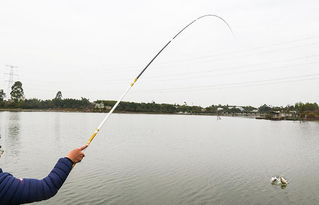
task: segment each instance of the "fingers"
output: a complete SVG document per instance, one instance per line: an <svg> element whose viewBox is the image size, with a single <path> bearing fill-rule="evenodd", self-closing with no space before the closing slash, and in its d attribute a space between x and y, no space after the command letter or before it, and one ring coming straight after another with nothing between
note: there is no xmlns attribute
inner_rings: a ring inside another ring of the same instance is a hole
<svg viewBox="0 0 319 205"><path fill-rule="evenodd" d="M85 156L85 154L81 152L76 158L76 163L78 163L82 161Z"/></svg>
<svg viewBox="0 0 319 205"><path fill-rule="evenodd" d="M79 148L81 151L85 150L88 146L88 144L86 144L84 145Z"/></svg>
<svg viewBox="0 0 319 205"><path fill-rule="evenodd" d="M82 161L85 156L84 152L83 152L88 146L88 144L86 144L69 152L67 156L72 161L75 163L78 163Z"/></svg>

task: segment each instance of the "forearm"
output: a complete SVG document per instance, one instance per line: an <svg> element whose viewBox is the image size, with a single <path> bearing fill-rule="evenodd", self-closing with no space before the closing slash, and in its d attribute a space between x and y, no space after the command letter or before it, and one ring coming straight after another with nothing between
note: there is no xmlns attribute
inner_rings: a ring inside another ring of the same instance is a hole
<svg viewBox="0 0 319 205"><path fill-rule="evenodd" d="M3 190L0 190L1 195L0 196L0 201L4 200L5 204L18 204L27 203L44 200L50 198L56 194L68 176L72 168L72 163L69 159L65 158L60 158L53 169L48 176L41 180L33 179L17 179L12 176L8 178Z"/></svg>

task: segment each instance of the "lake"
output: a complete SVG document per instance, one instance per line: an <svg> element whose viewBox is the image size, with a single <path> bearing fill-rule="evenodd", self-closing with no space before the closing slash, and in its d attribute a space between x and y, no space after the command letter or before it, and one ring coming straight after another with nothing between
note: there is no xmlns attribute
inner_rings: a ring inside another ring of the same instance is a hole
<svg viewBox="0 0 319 205"><path fill-rule="evenodd" d="M319 122L272 121L233 117L224 117L220 120L213 116L124 114L114 114L86 151L86 157L72 171L69 177L56 196L47 201L36 204L130 204L134 205L165 204L246 204L319 204L319 164L318 160L319 146ZM4 147L5 153L0 160L0 168L20 178L44 178L53 167L59 157L65 156L68 151L85 143L106 114L100 113L25 112L0 112L0 144ZM290 183L285 187L271 185L270 178L276 175L286 176Z"/></svg>

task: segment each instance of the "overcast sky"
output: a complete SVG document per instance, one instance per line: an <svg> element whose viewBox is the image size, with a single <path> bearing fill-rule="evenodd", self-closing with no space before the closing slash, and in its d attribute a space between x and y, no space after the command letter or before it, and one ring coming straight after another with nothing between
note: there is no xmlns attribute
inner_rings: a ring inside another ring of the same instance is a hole
<svg viewBox="0 0 319 205"><path fill-rule="evenodd" d="M206 14L216 14L224 18L230 24L235 34L234 38L223 22L216 18L206 18L197 22L180 36L159 56L126 97L125 101L183 103L206 106L213 104L260 105L264 103L272 105L288 105L299 101L319 102L319 1L313 0L294 1L290 0L168 0L154 1L150 0L120 1L86 0L1 0L0 8L0 87L7 90L9 76L5 74L9 72L7 65L16 66L14 79L22 81L26 98L52 99L60 89L64 98L76 98L85 97L91 100L102 99L117 99L136 76L164 44L169 40L184 26L197 17Z"/></svg>

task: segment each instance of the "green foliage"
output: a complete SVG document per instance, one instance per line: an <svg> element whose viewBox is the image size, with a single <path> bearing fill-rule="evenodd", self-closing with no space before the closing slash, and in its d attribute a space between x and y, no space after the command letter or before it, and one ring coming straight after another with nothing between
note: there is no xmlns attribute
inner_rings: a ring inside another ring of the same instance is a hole
<svg viewBox="0 0 319 205"><path fill-rule="evenodd" d="M4 91L0 88L0 108L11 108L34 109L58 109L75 111L73 110L107 112L115 105L116 101L110 100L98 100L92 103L86 98L76 99L68 98L62 99L62 92L58 91L54 99L50 100L42 100L34 98L32 99L24 99L24 93L21 82L17 80L12 87L12 91L10 92L11 100L4 100L5 95ZM115 111L124 112L132 112L155 113L165 113L172 114L176 113L181 114L207 114L230 115L245 115L249 113L255 113L256 108L251 106L240 106L242 107L226 105L213 105L203 108L200 106L189 106L185 101L183 105L162 103L160 104L154 102L148 103L125 102L121 102ZM258 108L258 112L272 120L274 114L281 113L279 114L285 113L294 119L319 119L319 107L317 103L301 103L301 102L294 105L288 105L285 107L274 107L264 104ZM95 109L95 104L98 104Z"/></svg>
<svg viewBox="0 0 319 205"><path fill-rule="evenodd" d="M157 113L186 113L184 114L191 113L202 113L203 108L199 106L189 106L185 104L181 105L171 104L162 103L164 104L158 104L154 102L150 103L144 103L126 102L124 101L119 104L116 110L118 111L125 112L136 112ZM116 102L117 101L106 101L98 100L94 102L99 104L103 103L105 107L104 110L106 111L110 109L110 107L113 107ZM97 109L98 112L101 109Z"/></svg>
<svg viewBox="0 0 319 205"><path fill-rule="evenodd" d="M306 102L308 103L304 103L298 102L300 103L296 103L294 107L296 112L298 113L299 117L299 118L309 120L319 119L319 107L317 103L312 103Z"/></svg>
<svg viewBox="0 0 319 205"><path fill-rule="evenodd" d="M59 100L54 98L53 103L57 108L78 108L82 109L87 108L91 108L91 104L89 100L85 98L82 97L81 100L68 98Z"/></svg>
<svg viewBox="0 0 319 205"><path fill-rule="evenodd" d="M32 99L28 99L24 100L22 106L21 104L21 108L26 109L48 109L53 107L53 104L51 100L41 100L34 98Z"/></svg>
<svg viewBox="0 0 319 205"><path fill-rule="evenodd" d="M24 92L22 87L22 83L20 81L16 81L12 87L11 88L11 93L10 91L11 99L16 103L21 101L24 100Z"/></svg>
<svg viewBox="0 0 319 205"><path fill-rule="evenodd" d="M62 98L62 92L60 91L58 91L54 99L61 100Z"/></svg>
<svg viewBox="0 0 319 205"><path fill-rule="evenodd" d="M1 108L12 108L33 109L70 109L74 110L78 109L85 110L92 109L93 105L89 100L85 98L77 99L68 99L56 100L57 99L49 100L42 100L34 98L32 99L24 99L26 100L16 102L12 101L5 101L1 103L0 104Z"/></svg>
<svg viewBox="0 0 319 205"><path fill-rule="evenodd" d="M212 105L210 106L205 108L205 111L208 113L213 113L213 114L217 113L217 110L218 106L216 105Z"/></svg>
<svg viewBox="0 0 319 205"><path fill-rule="evenodd" d="M272 110L273 109L269 106L265 104L261 106L258 108L258 111L261 113L270 113Z"/></svg>
<svg viewBox="0 0 319 205"><path fill-rule="evenodd" d="M298 102L300 103L296 103L295 106L295 110L299 112L300 113L308 111L318 111L319 109L318 104L316 103L304 103Z"/></svg>
<svg viewBox="0 0 319 205"><path fill-rule="evenodd" d="M244 112L245 112L249 113L254 111L255 109L256 111L256 108L251 106L243 106L244 110Z"/></svg>
<svg viewBox="0 0 319 205"><path fill-rule="evenodd" d="M5 94L3 90L4 89L0 89L0 102L3 102L6 95Z"/></svg>

